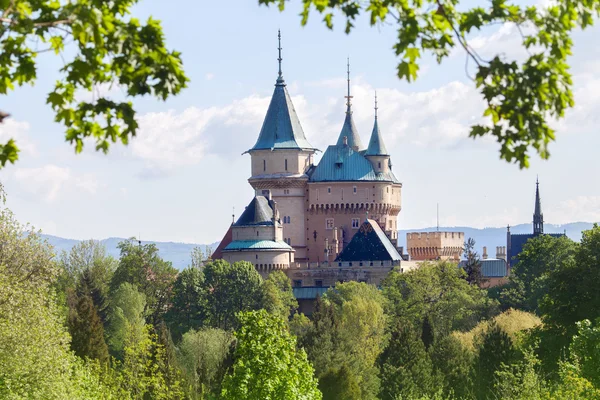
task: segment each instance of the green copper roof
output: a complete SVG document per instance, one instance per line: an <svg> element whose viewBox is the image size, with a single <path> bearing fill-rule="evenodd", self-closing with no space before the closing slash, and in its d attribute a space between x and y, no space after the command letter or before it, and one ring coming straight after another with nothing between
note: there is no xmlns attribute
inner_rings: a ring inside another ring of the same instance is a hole
<svg viewBox="0 0 600 400"><path fill-rule="evenodd" d="M293 149L312 150L316 150L307 140L304 133L288 92L282 77L279 77L277 81L271 101L256 144L248 151L261 150Z"/></svg>
<svg viewBox="0 0 600 400"><path fill-rule="evenodd" d="M273 210L267 198L263 196L255 196L234 225L235 226L262 225L273 225Z"/></svg>
<svg viewBox="0 0 600 400"><path fill-rule="evenodd" d="M293 294L296 299L315 299L318 297L322 297L325 292L330 288L327 287L293 287Z"/></svg>
<svg viewBox="0 0 600 400"><path fill-rule="evenodd" d="M344 123L336 144L340 146L344 145L344 137L348 138L347 139L348 146L359 150L363 149L362 143L356 127L353 120L352 116L352 112L349 105L344 122Z"/></svg>
<svg viewBox="0 0 600 400"><path fill-rule="evenodd" d="M227 245L223 251L235 251L246 250L251 251L255 250L258 251L265 250L263 251L274 250L293 250L292 247L283 241L259 240L249 240L245 241L233 241Z"/></svg>
<svg viewBox="0 0 600 400"><path fill-rule="evenodd" d="M337 181L384 181L396 183L400 183L392 172L382 173L376 173L370 161L360 152L354 151L350 146L338 145L330 145L326 150L322 158L311 174L309 181L314 182Z"/></svg>
<svg viewBox="0 0 600 400"><path fill-rule="evenodd" d="M370 156L385 155L389 155L386 148L381 135L378 125L377 117L375 117L374 125L369 144L368 148L365 155Z"/></svg>
<svg viewBox="0 0 600 400"><path fill-rule="evenodd" d="M376 221L367 219L353 237L350 242L337 257L335 261L340 261L344 262L351 261L396 261L401 260L401 256Z"/></svg>

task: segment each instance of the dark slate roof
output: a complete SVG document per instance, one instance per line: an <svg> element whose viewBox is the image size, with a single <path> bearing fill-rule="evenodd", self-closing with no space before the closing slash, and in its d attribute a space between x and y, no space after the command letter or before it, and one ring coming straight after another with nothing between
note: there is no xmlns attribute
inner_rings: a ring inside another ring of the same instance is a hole
<svg viewBox="0 0 600 400"><path fill-rule="evenodd" d="M528 240L537 236L533 234L510 234L510 244L507 244L507 246L510 250L510 254L507 254L508 260L511 266L515 266L518 261L518 256L522 251L524 246ZM560 237L565 235L562 233L553 233L549 234L545 234L554 237Z"/></svg>
<svg viewBox="0 0 600 400"><path fill-rule="evenodd" d="M486 259L481 261L481 273L484 278L499 277L505 277L508 275L507 270L507 264L504 260L500 259Z"/></svg>
<svg viewBox="0 0 600 400"><path fill-rule="evenodd" d="M350 242L337 257L335 261L398 261L402 259L399 253L376 221L367 219L361 226L357 233L353 236Z"/></svg>
<svg viewBox="0 0 600 400"><path fill-rule="evenodd" d="M318 297L322 297L325 292L330 288L327 287L293 287L293 294L296 299L315 299Z"/></svg>
<svg viewBox="0 0 600 400"><path fill-rule="evenodd" d="M378 126L377 118L375 118L374 126L373 129L367 150L365 155L369 156L384 155L389 155L386 148Z"/></svg>
<svg viewBox="0 0 600 400"><path fill-rule="evenodd" d="M316 150L307 140L304 133L283 79L278 79L271 101L256 144L248 151L259 150L292 149Z"/></svg>
<svg viewBox="0 0 600 400"><path fill-rule="evenodd" d="M340 133L339 137L337 141L337 145L340 146L344 144L344 137L348 138L347 139L348 146L360 150L364 149L362 143L356 127L353 120L352 115L352 111L348 108L342 129Z"/></svg>
<svg viewBox="0 0 600 400"><path fill-rule="evenodd" d="M339 145L329 145L310 177L310 182L339 181L386 181L396 183L400 183L391 170L386 173L376 173L370 161L360 152L354 151L351 146Z"/></svg>
<svg viewBox="0 0 600 400"><path fill-rule="evenodd" d="M262 225L273 225L273 210L268 199L264 196L254 196L253 199L239 218L234 225L235 226Z"/></svg>

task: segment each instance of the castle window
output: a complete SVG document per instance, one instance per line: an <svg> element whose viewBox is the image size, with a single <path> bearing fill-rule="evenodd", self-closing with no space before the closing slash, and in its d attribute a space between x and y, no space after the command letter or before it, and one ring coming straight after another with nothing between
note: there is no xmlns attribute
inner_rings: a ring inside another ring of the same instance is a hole
<svg viewBox="0 0 600 400"><path fill-rule="evenodd" d="M321 280L315 280L315 286L318 287L322 287L323 285L323 281Z"/></svg>
<svg viewBox="0 0 600 400"><path fill-rule="evenodd" d="M352 228L354 229L358 229L360 225L360 219L358 218L353 218L352 221Z"/></svg>
<svg viewBox="0 0 600 400"><path fill-rule="evenodd" d="M263 160L263 171L266 171L266 160Z"/></svg>
<svg viewBox="0 0 600 400"><path fill-rule="evenodd" d="M381 162L378 162L378 168L381 169Z"/></svg>
<svg viewBox="0 0 600 400"><path fill-rule="evenodd" d="M386 188L386 193L389 193L389 187Z"/></svg>
<svg viewBox="0 0 600 400"><path fill-rule="evenodd" d="M326 219L326 229L328 230L332 230L334 227L334 220L333 218L330 218Z"/></svg>
<svg viewBox="0 0 600 400"><path fill-rule="evenodd" d="M258 238L259 235L259 232L257 230L256 234Z"/></svg>
<svg viewBox="0 0 600 400"><path fill-rule="evenodd" d="M294 287L302 287L302 280L294 280L293 283Z"/></svg>
<svg viewBox="0 0 600 400"><path fill-rule="evenodd" d="M330 195L331 192L331 187L328 187L327 190Z"/></svg>
<svg viewBox="0 0 600 400"><path fill-rule="evenodd" d="M355 185L353 188L353 193L356 194L357 192L357 188Z"/></svg>
<svg viewBox="0 0 600 400"><path fill-rule="evenodd" d="M255 255L255 259L258 259L258 255Z"/></svg>
<svg viewBox="0 0 600 400"><path fill-rule="evenodd" d="M285 159L285 171L289 170L288 169L288 161L289 160Z"/></svg>

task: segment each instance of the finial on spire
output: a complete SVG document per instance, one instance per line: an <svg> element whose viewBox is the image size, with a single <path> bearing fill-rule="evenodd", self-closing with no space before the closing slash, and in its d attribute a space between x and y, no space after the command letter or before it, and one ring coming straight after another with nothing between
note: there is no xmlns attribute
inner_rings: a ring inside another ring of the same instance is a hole
<svg viewBox="0 0 600 400"><path fill-rule="evenodd" d="M350 95L350 71L349 56L347 59L347 96L344 97L347 99L347 104L346 102L347 108L347 113L351 112L351 98L354 97Z"/></svg>
<svg viewBox="0 0 600 400"><path fill-rule="evenodd" d="M283 85L284 81L282 73L282 57L281 50L282 52L281 41L281 34L279 29L278 31L278 72L277 85Z"/></svg>
<svg viewBox="0 0 600 400"><path fill-rule="evenodd" d="M375 104L374 108L375 112L375 119L377 119L377 113L378 109L377 102L377 94L375 89Z"/></svg>

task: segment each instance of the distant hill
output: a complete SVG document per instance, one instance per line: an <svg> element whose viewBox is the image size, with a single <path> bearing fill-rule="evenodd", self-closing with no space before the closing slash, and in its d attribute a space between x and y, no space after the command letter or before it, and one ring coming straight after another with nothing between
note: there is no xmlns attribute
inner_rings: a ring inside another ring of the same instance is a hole
<svg viewBox="0 0 600 400"><path fill-rule="evenodd" d="M439 227L440 231L456 231L465 233L465 238L473 238L476 243L476 249L481 256L483 246L487 246L488 256L495 257L495 250L496 246L506 246L506 235L507 231L506 227L498 228L486 228L480 229L468 227ZM577 222L562 225L544 224L544 233L566 233L568 237L575 241L581 241L581 232L592 228L593 223L581 222ZM398 245L406 247L406 232L431 232L436 230L435 226L430 228L399 230L398 238ZM518 234L532 233L533 229L531 223L527 224L520 224L515 226L511 226L511 233Z"/></svg>
<svg viewBox="0 0 600 400"><path fill-rule="evenodd" d="M214 251L218 245L218 242L206 245L204 244L199 245L197 244L169 242L142 241L142 243L154 243L158 247L160 256L165 260L171 262L174 267L180 270L188 266L190 262L190 254L192 249L197 246L200 246L204 249L207 245ZM73 239L67 239L50 235L42 235L42 237L55 247L57 254L60 254L63 250L68 252L76 244L81 241ZM120 242L128 239L120 238L108 238L99 241L107 248L107 253L116 258L119 258L119 251L116 245Z"/></svg>
<svg viewBox="0 0 600 400"><path fill-rule="evenodd" d="M468 227L440 227L440 231L457 231L464 232L466 238L473 238L476 242L476 249L481 255L483 246L487 246L489 257L495 257L495 246L506 246L506 228L486 228L480 229ZM191 250L196 246L204 247L208 246L214 251L220 242L205 244L200 244L169 242L142 241L145 243L153 243L157 245L161 257L172 263L174 267L180 270L189 265ZM576 241L581 240L581 231L591 229L593 223L578 222L562 225L544 224L544 232L549 233L561 233L566 231L567 236ZM59 255L63 250L68 252L79 240L62 238L50 235L41 235L54 247ZM118 259L119 255L117 244L126 238L108 238L100 241L106 246L108 254ZM406 247L406 232L415 232L436 231L435 227L428 228L399 230L398 245ZM532 233L532 224L521 224L510 228L512 233Z"/></svg>

